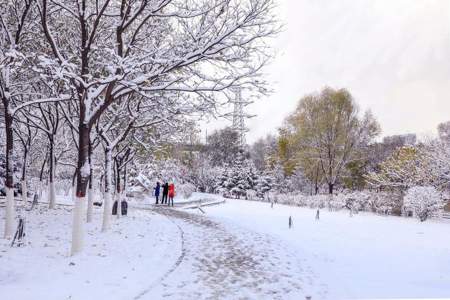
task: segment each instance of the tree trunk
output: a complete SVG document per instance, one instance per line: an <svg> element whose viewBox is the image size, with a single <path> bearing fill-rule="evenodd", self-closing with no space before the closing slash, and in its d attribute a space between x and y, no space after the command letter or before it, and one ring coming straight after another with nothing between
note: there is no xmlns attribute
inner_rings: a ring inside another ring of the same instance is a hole
<svg viewBox="0 0 450 300"><path fill-rule="evenodd" d="M90 140L89 143L89 151L88 155L89 169L89 183L88 192L87 213L87 223L89 223L92 221L93 211L94 194L93 189L93 178L92 157L92 144Z"/></svg>
<svg viewBox="0 0 450 300"><path fill-rule="evenodd" d="M127 197L126 193L127 189L127 179L126 181L127 173L127 168L125 164L123 174L123 181L122 196L121 201L126 201L126 197Z"/></svg>
<svg viewBox="0 0 450 300"><path fill-rule="evenodd" d="M27 199L28 201L27 195L28 191L27 191L26 172L27 163L28 149L26 148L24 148L23 164L22 169L21 187L22 191L22 195L23 205L26 206L27 204Z"/></svg>
<svg viewBox="0 0 450 300"><path fill-rule="evenodd" d="M71 189L72 189L71 193L72 201L75 202L75 198L76 192L75 184L77 175L77 169L75 169L75 170L72 177L72 184Z"/></svg>
<svg viewBox="0 0 450 300"><path fill-rule="evenodd" d="M98 184L98 189L101 194L102 197L100 197L104 200L106 194L105 193L105 185L104 187L105 176L106 175L102 174L99 179Z"/></svg>
<svg viewBox="0 0 450 300"><path fill-rule="evenodd" d="M84 118L80 118L79 131L77 172L76 193L75 203L73 217L72 240L71 254L73 255L81 251L83 247L83 238L84 232L83 225L83 221L86 193L89 176L88 162L89 142L89 138L90 130L88 125L84 123ZM83 116L86 112L80 106L80 115Z"/></svg>
<svg viewBox="0 0 450 300"><path fill-rule="evenodd" d="M53 209L55 208L56 200L55 185L54 181L55 167L54 146L54 141L52 136L49 140L49 185L48 190L49 204L49 209Z"/></svg>
<svg viewBox="0 0 450 300"><path fill-rule="evenodd" d="M88 190L88 194L87 209L86 222L88 223L92 222L93 216L93 208L94 196L94 192L92 186L89 186Z"/></svg>
<svg viewBox="0 0 450 300"><path fill-rule="evenodd" d="M328 185L329 189L329 194L333 194L334 184L333 183L329 183Z"/></svg>
<svg viewBox="0 0 450 300"><path fill-rule="evenodd" d="M14 220L15 216L14 203L14 189L13 164L12 160L13 152L13 117L9 114L8 110L8 106L6 105L4 114L5 116L6 145L6 158L5 167L6 171L5 178L6 202L5 220L4 235L5 238L11 237L14 233Z"/></svg>
<svg viewBox="0 0 450 300"><path fill-rule="evenodd" d="M104 191L105 195L104 200L104 206L103 217L102 232L106 232L110 227L111 204L111 178L112 169L111 162L112 158L111 157L111 151L112 150L107 147L106 146L105 153L105 184Z"/></svg>
<svg viewBox="0 0 450 300"><path fill-rule="evenodd" d="M319 164L317 164L316 172L315 177L314 183L315 191L315 195L317 195L319 191Z"/></svg>
<svg viewBox="0 0 450 300"><path fill-rule="evenodd" d="M115 181L116 187L116 191L115 196L117 203L117 218L120 218L121 216L121 187L120 178L121 180L120 174L119 163L116 159L116 183Z"/></svg>
<svg viewBox="0 0 450 300"><path fill-rule="evenodd" d="M127 167L125 164L124 168L123 177L123 190L122 190L125 196L126 197L127 177Z"/></svg>
<svg viewBox="0 0 450 300"><path fill-rule="evenodd" d="M42 199L43 183L43 178L45 166L47 161L48 157L46 156L43 162L41 167L39 179L38 194L39 199Z"/></svg>

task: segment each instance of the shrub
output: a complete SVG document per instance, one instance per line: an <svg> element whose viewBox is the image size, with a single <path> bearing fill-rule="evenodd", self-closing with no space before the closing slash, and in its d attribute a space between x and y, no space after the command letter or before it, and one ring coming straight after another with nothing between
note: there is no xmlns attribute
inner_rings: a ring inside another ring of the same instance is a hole
<svg viewBox="0 0 450 300"><path fill-rule="evenodd" d="M180 188L179 187L180 193L183 197L185 199L190 198L193 193L194 192L196 191L196 187L192 184L190 183L188 183L181 185Z"/></svg>
<svg viewBox="0 0 450 300"><path fill-rule="evenodd" d="M439 192L433 187L429 186L416 186L409 189L408 190L404 198L403 211L407 213L412 212L415 217L419 218L421 222L425 221L426 219L430 217L435 213L442 209L443 205Z"/></svg>

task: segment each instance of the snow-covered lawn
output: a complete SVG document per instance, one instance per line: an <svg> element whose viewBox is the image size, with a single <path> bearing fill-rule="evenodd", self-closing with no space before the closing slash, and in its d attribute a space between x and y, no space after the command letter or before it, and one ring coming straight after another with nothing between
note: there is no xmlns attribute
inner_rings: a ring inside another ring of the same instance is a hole
<svg viewBox="0 0 450 300"><path fill-rule="evenodd" d="M327 285L329 299L407 298L450 298L450 223L445 221L436 221L432 220L422 223L416 220L390 216L380 216L368 213L355 214L352 218L347 212L329 212L321 209L319 222L315 220L316 210L280 205L276 205L272 210L269 203L234 200L228 200L225 205L203 208L212 219L231 226L239 225L252 231L269 234L273 237L289 244L318 277L319 282ZM288 216L292 216L294 225L292 229L288 228Z"/></svg>
<svg viewBox="0 0 450 300"><path fill-rule="evenodd" d="M31 212L27 215L26 236L27 246L20 248L10 248L10 240L0 239L0 299L59 299L132 299L158 279L171 267L181 251L178 228L163 216L140 210L129 210L129 216L117 220L113 215L113 228L107 233L100 233L102 209L95 209L95 221L86 227L85 246L83 253L74 257L69 256L70 248L72 216L71 207L60 207L53 211L42 209ZM0 220L4 215L4 209L0 207ZM0 230L3 233L3 220Z"/></svg>
<svg viewBox="0 0 450 300"><path fill-rule="evenodd" d="M450 298L450 223L432 220L421 224L417 220L397 217L385 217L364 213L349 217L349 213L321 211L320 220L315 220L315 210L304 208L275 205L273 210L268 203L227 199L225 204L203 207L205 214L196 209L152 207L153 198L142 202L130 201L129 216L114 220L110 233L100 233L102 209L96 207L94 222L86 226L85 247L83 253L74 257L69 256L72 215L70 206L61 206L51 212L43 206L27 215L27 246L22 248L9 248L10 240L0 239L0 299L83 299L260 299L304 299L306 295L312 295L314 299L433 298ZM195 193L190 200L209 199L205 202L221 200L220 196ZM288 228L288 217L293 217L293 228ZM4 215L4 208L0 207L0 220Z"/></svg>

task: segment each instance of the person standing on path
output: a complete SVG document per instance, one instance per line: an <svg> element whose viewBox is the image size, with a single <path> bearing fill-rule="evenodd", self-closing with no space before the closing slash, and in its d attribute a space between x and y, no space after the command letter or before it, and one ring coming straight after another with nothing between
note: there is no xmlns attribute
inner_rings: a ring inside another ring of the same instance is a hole
<svg viewBox="0 0 450 300"><path fill-rule="evenodd" d="M173 199L175 195L175 188L174 183L170 183L170 185L168 187L168 192L169 200L168 205L173 207L174 203L173 205Z"/></svg>
<svg viewBox="0 0 450 300"><path fill-rule="evenodd" d="M168 182L164 183L163 188L163 193L162 197L161 204L167 204L168 188L168 183L166 183Z"/></svg>
<svg viewBox="0 0 450 300"><path fill-rule="evenodd" d="M157 205L159 201L160 189L160 183L158 182L157 181L156 186L154 189L154 193L156 200L156 205Z"/></svg>

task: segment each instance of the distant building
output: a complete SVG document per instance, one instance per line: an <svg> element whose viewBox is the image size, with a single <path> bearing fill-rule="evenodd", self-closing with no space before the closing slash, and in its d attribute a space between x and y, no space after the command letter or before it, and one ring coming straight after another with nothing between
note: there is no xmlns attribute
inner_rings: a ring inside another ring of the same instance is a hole
<svg viewBox="0 0 450 300"><path fill-rule="evenodd" d="M389 144L399 146L397 147L404 146L411 146L415 145L417 141L417 137L416 134L403 134L401 135L396 135L388 136L383 138L383 143L385 144Z"/></svg>

